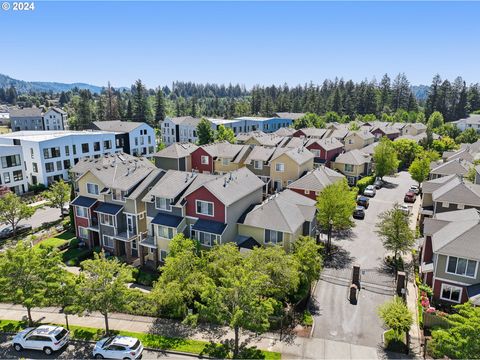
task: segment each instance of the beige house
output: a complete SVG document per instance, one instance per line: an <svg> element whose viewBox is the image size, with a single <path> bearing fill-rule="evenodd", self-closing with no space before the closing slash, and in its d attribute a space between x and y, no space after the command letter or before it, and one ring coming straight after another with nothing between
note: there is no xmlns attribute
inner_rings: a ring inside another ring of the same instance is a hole
<svg viewBox="0 0 480 360"><path fill-rule="evenodd" d="M251 151L252 147L248 145L244 145L232 144L225 142L216 144L216 157L214 160L214 169L216 173L223 174L228 172L237 170L245 165L245 161Z"/></svg>
<svg viewBox="0 0 480 360"><path fill-rule="evenodd" d="M344 147L347 152L354 149L361 149L373 143L375 139L374 135L367 130L360 130L351 132L345 137L344 142Z"/></svg>
<svg viewBox="0 0 480 360"><path fill-rule="evenodd" d="M308 150L304 148L294 148L290 149L284 148L277 148L270 161L270 176L274 190L279 191L283 189L306 173L314 168L314 155Z"/></svg>
<svg viewBox="0 0 480 360"><path fill-rule="evenodd" d="M371 156L357 149L355 149L350 151L340 154L335 160L332 164L332 168L337 170L346 176L349 185L355 185L357 181L363 177L371 175Z"/></svg>
<svg viewBox="0 0 480 360"><path fill-rule="evenodd" d="M426 132L427 128L425 124L421 123L408 123L403 127L402 131L402 135L410 135L415 136Z"/></svg>

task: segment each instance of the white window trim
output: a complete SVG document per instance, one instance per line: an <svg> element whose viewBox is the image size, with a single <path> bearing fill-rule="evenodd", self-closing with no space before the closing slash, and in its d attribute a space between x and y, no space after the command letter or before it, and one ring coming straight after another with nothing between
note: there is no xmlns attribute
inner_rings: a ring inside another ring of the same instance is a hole
<svg viewBox="0 0 480 360"><path fill-rule="evenodd" d="M473 279L476 279L479 263L477 260L468 259L466 258L462 258L454 256L447 256L446 266L445 269L445 273L457 276ZM456 273L457 272L449 272L448 269L449 261L450 257L454 257L457 258L456 267L455 271L458 267L458 260L461 259L467 260L467 265L466 270L468 266L468 261L471 261L476 263L473 277L466 274L464 275Z"/></svg>
<svg viewBox="0 0 480 360"><path fill-rule="evenodd" d="M112 189L111 193L112 197L112 201L121 202L125 203L126 201L126 192L124 191L118 190L116 189ZM114 192L118 192L116 191L120 191L120 199L114 197ZM123 200L122 197L122 193L124 193L123 196Z"/></svg>
<svg viewBox="0 0 480 360"><path fill-rule="evenodd" d="M440 299L451 302L457 303L461 303L461 301L463 293L463 288L459 286L454 285L447 283L443 283L441 284L440 295ZM446 298L445 298L442 296L444 288L447 286L453 288L459 289L460 291L459 296L459 300L457 301Z"/></svg>
<svg viewBox="0 0 480 360"><path fill-rule="evenodd" d="M84 208L82 209L87 209L86 214L87 212L87 215L85 217L83 216L78 215L77 209L75 211L76 218L77 217L87 219L88 219L88 213L88 208L81 206L76 206L76 208Z"/></svg>
<svg viewBox="0 0 480 360"><path fill-rule="evenodd" d="M157 229L156 234L156 236L162 239L172 240L177 234L176 231L177 229L173 227L165 226L166 225L155 224ZM161 228L166 228L168 233L168 229L172 229L172 238L165 237L160 235L160 231L158 230Z"/></svg>
<svg viewBox="0 0 480 360"><path fill-rule="evenodd" d="M275 166L275 171L278 172L282 172L282 174L285 170L285 164L283 163L276 163ZM282 170L278 170L277 166L279 165L282 165Z"/></svg>
<svg viewBox="0 0 480 360"><path fill-rule="evenodd" d="M79 229L82 229L86 231L87 233L87 238L85 238L78 236L82 239L84 239L88 240L88 236L89 232L88 228L82 227L83 226L78 226L78 232L80 236L81 230Z"/></svg>
<svg viewBox="0 0 480 360"><path fill-rule="evenodd" d="M204 165L209 165L209 157L205 155L201 155L201 164ZM206 162L204 162L204 159L206 159Z"/></svg>
<svg viewBox="0 0 480 360"><path fill-rule="evenodd" d="M310 194L310 190L304 190L304 194L308 194L306 195Z"/></svg>
<svg viewBox="0 0 480 360"><path fill-rule="evenodd" d="M172 212L172 210L171 199L159 197L155 197L155 209L165 211ZM166 200L166 203L169 203L170 207L170 209L167 208L157 207L157 198L161 198Z"/></svg>
<svg viewBox="0 0 480 360"><path fill-rule="evenodd" d="M195 200L195 212L196 214L210 217L214 217L215 211L215 204L213 202L202 200ZM198 207L198 205L197 205L199 202L212 204L212 215L201 213L200 213L197 211Z"/></svg>
<svg viewBox="0 0 480 360"><path fill-rule="evenodd" d="M86 185L86 191L87 193L93 195L97 195L98 197L99 193L100 193L98 184L94 183L87 182ZM93 185L94 187L96 186L98 193L93 193L89 192L89 185Z"/></svg>
<svg viewBox="0 0 480 360"><path fill-rule="evenodd" d="M113 249L115 246L114 240L112 236L107 235L103 235L102 238L102 245L105 247ZM112 240L113 244L112 246L106 245L105 240L105 238L110 238L108 239Z"/></svg>
<svg viewBox="0 0 480 360"><path fill-rule="evenodd" d="M204 231L192 230L195 232L195 236L198 238L194 239L200 243L200 245L207 247L213 247L216 243L214 242L216 241L217 243L217 244L221 244L222 241L221 240L222 236L218 234L208 232ZM196 234L199 234L200 233L212 235L216 238L216 240L211 242L213 243L210 245L206 245L208 244L201 243L199 236ZM190 226L193 227L193 224Z"/></svg>
<svg viewBox="0 0 480 360"><path fill-rule="evenodd" d="M263 169L263 161L259 160L254 160L254 169L261 170ZM257 164L257 163L261 166L256 166Z"/></svg>
<svg viewBox="0 0 480 360"><path fill-rule="evenodd" d="M464 204L457 204L457 209L459 210L463 210L465 208Z"/></svg>
<svg viewBox="0 0 480 360"><path fill-rule="evenodd" d="M442 202L442 207L447 208L448 208L450 204L448 203L450 202Z"/></svg>
<svg viewBox="0 0 480 360"><path fill-rule="evenodd" d="M116 226L116 222L115 215L107 214L103 213L99 213L99 223L104 226L114 227ZM112 217L113 221L112 222L113 224L106 223L102 222L102 214L104 218L106 216Z"/></svg>

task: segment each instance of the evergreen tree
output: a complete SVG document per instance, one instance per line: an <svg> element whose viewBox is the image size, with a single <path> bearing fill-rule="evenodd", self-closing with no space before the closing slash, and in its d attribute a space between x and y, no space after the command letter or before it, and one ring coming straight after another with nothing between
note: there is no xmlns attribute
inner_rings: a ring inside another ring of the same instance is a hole
<svg viewBox="0 0 480 360"><path fill-rule="evenodd" d="M465 82L463 82L463 85L459 95L459 99L457 105L455 109L455 115L454 119L456 120L466 118L468 115L468 105L467 92L467 88Z"/></svg>
<svg viewBox="0 0 480 360"><path fill-rule="evenodd" d="M163 91L160 87L157 91L156 102L155 120L157 124L159 124L165 119L166 115L166 110L165 99Z"/></svg>
<svg viewBox="0 0 480 360"><path fill-rule="evenodd" d="M132 103L130 99L128 99L127 106L126 114L125 117L127 121L132 121L133 117L133 108Z"/></svg>
<svg viewBox="0 0 480 360"><path fill-rule="evenodd" d="M385 74L382 79L380 83L380 97L379 108L379 112L384 112L390 106L391 86L391 81L388 75L389 74Z"/></svg>
<svg viewBox="0 0 480 360"><path fill-rule="evenodd" d="M438 110L438 97L439 87L441 83L441 78L439 74L436 74L433 79L432 82L427 100L426 99L425 116L428 118L434 111Z"/></svg>
<svg viewBox="0 0 480 360"><path fill-rule="evenodd" d="M211 126L211 124L207 119L203 118L202 118L198 125L196 130L198 138L198 145L202 145L212 143L214 140L214 132Z"/></svg>
<svg viewBox="0 0 480 360"><path fill-rule="evenodd" d="M93 120L92 102L92 98L91 94L89 90L80 90L79 93L80 97L79 99L78 108L76 112L76 126L77 130L84 130L89 128Z"/></svg>
<svg viewBox="0 0 480 360"><path fill-rule="evenodd" d="M191 102L191 108L190 115L193 117L197 117L197 101L196 97L192 97Z"/></svg>
<svg viewBox="0 0 480 360"><path fill-rule="evenodd" d="M147 122L147 111L148 106L147 101L147 92L145 87L140 79L136 81L133 90L133 120L140 122Z"/></svg>

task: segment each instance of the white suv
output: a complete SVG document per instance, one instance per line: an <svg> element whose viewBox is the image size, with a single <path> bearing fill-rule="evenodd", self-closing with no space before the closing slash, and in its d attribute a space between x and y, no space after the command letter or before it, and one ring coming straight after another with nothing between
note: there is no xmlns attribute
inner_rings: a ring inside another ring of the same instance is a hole
<svg viewBox="0 0 480 360"><path fill-rule="evenodd" d="M25 349L41 350L47 355L51 355L53 352L58 350L68 343L69 339L69 331L68 331L62 327L43 325L36 328L27 328L19 333L13 338L12 343L15 350L19 352Z"/></svg>
<svg viewBox="0 0 480 360"><path fill-rule="evenodd" d="M109 358L110 359L128 359L133 360L141 358L143 350L143 346L139 340L135 338L131 337L121 336L112 336L99 340L96 344L93 351L93 357L97 359Z"/></svg>

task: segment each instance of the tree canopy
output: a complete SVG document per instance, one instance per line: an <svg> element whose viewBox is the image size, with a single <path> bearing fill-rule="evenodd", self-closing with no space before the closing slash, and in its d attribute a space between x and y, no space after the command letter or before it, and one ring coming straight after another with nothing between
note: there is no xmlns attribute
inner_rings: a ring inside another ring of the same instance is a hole
<svg viewBox="0 0 480 360"><path fill-rule="evenodd" d="M225 127L224 125L219 125L218 128L215 133L215 140L219 142L226 141L232 144L236 142L235 133L234 135L233 129Z"/></svg>
<svg viewBox="0 0 480 360"><path fill-rule="evenodd" d="M203 117L197 126L196 132L197 130L198 143L199 145L203 145L208 144L213 142L215 138L213 128L212 130L211 123L206 119L204 118Z"/></svg>
<svg viewBox="0 0 480 360"><path fill-rule="evenodd" d="M430 160L428 157L422 156L424 157L417 157L411 164L408 169L409 172L413 180L417 181L419 185L428 178L430 171Z"/></svg>
<svg viewBox="0 0 480 360"><path fill-rule="evenodd" d="M374 148L373 158L375 166L375 173L377 177L383 178L383 176L392 174L397 171L399 165L399 161L397 157L397 153L394 146L392 141L385 137L382 137L378 145Z"/></svg>
<svg viewBox="0 0 480 360"><path fill-rule="evenodd" d="M61 217L64 218L63 211L62 211L65 205L69 202L71 189L69 185L62 180L60 180L51 185L49 189L43 194L49 202L50 206L59 209L61 213Z"/></svg>
<svg viewBox="0 0 480 360"><path fill-rule="evenodd" d="M402 299L398 297L394 297L393 299L385 303L379 307L378 312L380 317L383 321L386 326L394 331L395 336L399 341L402 337L402 334L407 332L410 328L413 323L413 317L411 312L406 305Z"/></svg>
<svg viewBox="0 0 480 360"><path fill-rule="evenodd" d="M12 226L14 236L16 235L18 223L22 220L30 218L35 212L35 208L29 206L24 202L22 201L20 197L13 193L8 193L1 197L0 198L0 221L7 223Z"/></svg>

